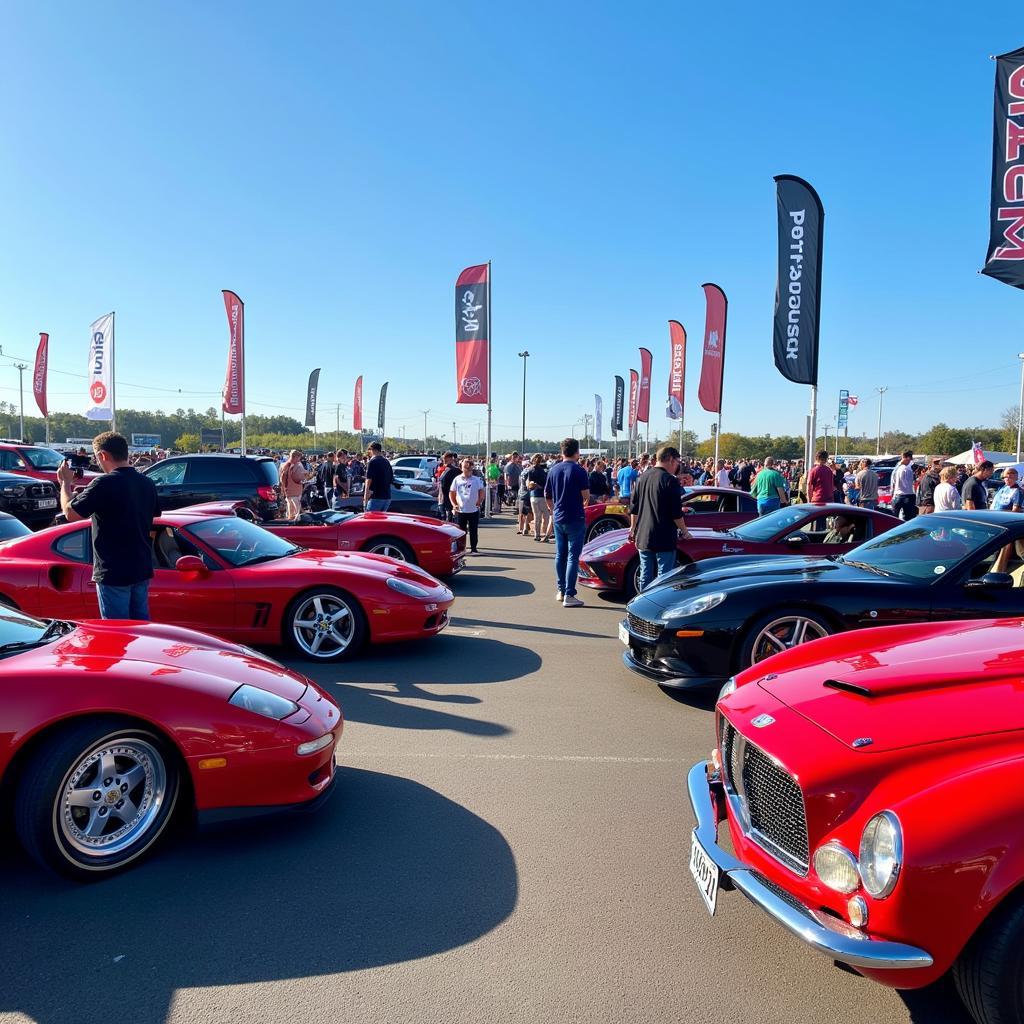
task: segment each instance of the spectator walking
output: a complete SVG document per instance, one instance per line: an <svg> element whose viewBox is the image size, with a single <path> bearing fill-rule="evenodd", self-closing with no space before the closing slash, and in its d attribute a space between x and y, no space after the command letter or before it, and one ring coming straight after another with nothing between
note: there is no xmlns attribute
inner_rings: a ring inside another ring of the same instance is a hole
<svg viewBox="0 0 1024 1024"><path fill-rule="evenodd" d="M153 572L153 520L160 512L156 488L153 482L130 466L127 440L120 434L106 431L93 440L95 458L103 475L96 477L78 495L74 494L75 470L67 460L58 468L57 474L61 487L61 509L69 522L91 518L92 578L96 585L100 614L103 619L149 620L148 591Z"/></svg>
<svg viewBox="0 0 1024 1024"><path fill-rule="evenodd" d="M456 510L458 526L467 532L471 553L478 553L478 535L480 511L485 499L485 483L474 471L474 461L470 458L464 458L461 465L462 473L454 477L449 496L452 507Z"/></svg>
<svg viewBox="0 0 1024 1024"><path fill-rule="evenodd" d="M544 494L554 522L555 542L555 568L557 585L556 598L565 608L580 607L584 604L575 596L579 561L585 534L585 518L584 507L589 498L589 482L586 472L579 464L579 440L567 437L561 444L562 461L553 467L548 474L544 490Z"/></svg>
<svg viewBox="0 0 1024 1024"><path fill-rule="evenodd" d="M962 506L964 510L983 510L988 508L988 492L985 482L994 474L993 462L984 459L975 469L975 473L968 477L963 485L962 496Z"/></svg>
<svg viewBox="0 0 1024 1024"><path fill-rule="evenodd" d="M619 490L619 495L622 499L626 499L630 498L632 488L638 476L635 459L631 462L624 459L623 464L617 475L617 482Z"/></svg>
<svg viewBox="0 0 1024 1024"><path fill-rule="evenodd" d="M441 507L442 519L449 522L454 522L456 517L451 498L451 491L454 480L459 475L461 470L457 462L456 452L449 451L444 453L442 460L443 469L439 478L439 502Z"/></svg>
<svg viewBox="0 0 1024 1024"><path fill-rule="evenodd" d="M917 506L919 514L929 514L935 512L935 503L934 492L941 481L942 459L933 457L926 472L922 474L917 484Z"/></svg>
<svg viewBox="0 0 1024 1024"><path fill-rule="evenodd" d="M522 466L520 453L514 451L504 467L503 474L506 493L515 505L521 519L522 515L519 506L519 494L522 471ZM517 532L525 532L520 528Z"/></svg>
<svg viewBox="0 0 1024 1024"><path fill-rule="evenodd" d="M717 463L717 470L715 478L715 485L721 488L730 488L733 486L732 477L730 471L726 466L725 460L719 459Z"/></svg>
<svg viewBox="0 0 1024 1024"><path fill-rule="evenodd" d="M631 496L629 538L636 546L639 552L640 570L639 590L643 590L660 575L672 571L676 565L677 541L680 535L685 539L691 536L684 523L680 487L676 475L680 462L679 450L666 444L656 452L656 465L639 479Z"/></svg>
<svg viewBox="0 0 1024 1024"><path fill-rule="evenodd" d="M764 466L757 474L750 489L752 496L756 498L758 516L763 516L789 503L785 479L775 468L775 461L773 457L769 456L764 459Z"/></svg>
<svg viewBox="0 0 1024 1024"><path fill-rule="evenodd" d="M348 496L348 452L343 449L337 452L335 461L333 487L333 507L340 510L342 499Z"/></svg>
<svg viewBox="0 0 1024 1024"><path fill-rule="evenodd" d="M373 512L387 512L391 502L391 489L394 482L394 474L390 462L383 456L381 443L374 441L369 445L364 492L364 509Z"/></svg>
<svg viewBox="0 0 1024 1024"><path fill-rule="evenodd" d="M537 452L532 458L530 468L523 475L529 495L533 518L534 541L547 542L551 540L552 525L551 516L544 493L548 472L543 455Z"/></svg>
<svg viewBox="0 0 1024 1024"><path fill-rule="evenodd" d="M500 506L498 498L498 486L502 476L501 468L498 464L498 457L495 453L490 456L490 461L486 469L486 474L487 486L490 493L490 515L496 515L500 510Z"/></svg>
<svg viewBox="0 0 1024 1024"><path fill-rule="evenodd" d="M334 451L325 453L324 459L318 467L316 473L316 479L319 498L322 502L321 509L331 507L333 501L334 485L334 480L336 472L334 460Z"/></svg>
<svg viewBox="0 0 1024 1024"><path fill-rule="evenodd" d="M588 474L590 497L590 503L607 501L610 496L610 492L603 462L598 462Z"/></svg>
<svg viewBox="0 0 1024 1024"><path fill-rule="evenodd" d="M807 484L807 490L808 502L816 504L825 504L833 501L835 482L835 476L833 471L828 465L828 452L822 449L815 455L815 464L808 475Z"/></svg>
<svg viewBox="0 0 1024 1024"><path fill-rule="evenodd" d="M287 506L286 515L287 519L296 519L301 511L301 499L304 482L308 474L302 462L302 453L297 449L293 449L281 468L279 475L282 491L285 497Z"/></svg>
<svg viewBox="0 0 1024 1024"><path fill-rule="evenodd" d="M877 473L871 467L873 461L869 458L863 458L860 462L860 468L856 476L856 486L859 497L859 506L870 509L876 509L878 503L879 481Z"/></svg>
<svg viewBox="0 0 1024 1024"><path fill-rule="evenodd" d="M955 467L949 466L941 470L939 484L935 487L933 496L935 512L958 510L962 507L961 496L956 486L957 472Z"/></svg>
<svg viewBox="0 0 1024 1024"><path fill-rule="evenodd" d="M917 513L913 459L913 452L909 448L902 453L900 462L894 469L892 475L892 513L908 521L916 517Z"/></svg>

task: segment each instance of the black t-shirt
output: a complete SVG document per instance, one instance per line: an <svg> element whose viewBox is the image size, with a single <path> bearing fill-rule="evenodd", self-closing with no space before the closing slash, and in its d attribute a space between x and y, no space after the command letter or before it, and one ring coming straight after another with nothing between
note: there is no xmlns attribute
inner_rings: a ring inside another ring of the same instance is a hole
<svg viewBox="0 0 1024 1024"><path fill-rule="evenodd" d="M333 479L335 471L334 461L322 463L318 468L317 473L317 482L322 492L333 487Z"/></svg>
<svg viewBox="0 0 1024 1024"><path fill-rule="evenodd" d="M750 492L751 480L754 470L752 465L748 463L738 470L735 477L735 481L739 488L745 491Z"/></svg>
<svg viewBox="0 0 1024 1024"><path fill-rule="evenodd" d="M608 483L605 474L597 470L593 470L589 475L589 489L592 498L598 498L603 497L609 493Z"/></svg>
<svg viewBox="0 0 1024 1024"><path fill-rule="evenodd" d="M542 464L537 466L531 466L526 472L525 478L527 483L533 482L537 485L532 488L528 488L528 492L531 499L536 498L543 498L548 471L546 466Z"/></svg>
<svg viewBox="0 0 1024 1024"><path fill-rule="evenodd" d="M394 478L393 472L390 462L381 455L376 455L369 460L366 469L366 475L367 483L371 491L370 500L391 500L391 488Z"/></svg>
<svg viewBox="0 0 1024 1024"><path fill-rule="evenodd" d="M976 509L988 509L988 492L984 481L981 481L976 475L970 475L963 485L962 498L964 502L973 501Z"/></svg>
<svg viewBox="0 0 1024 1024"><path fill-rule="evenodd" d="M675 551L678 532L674 521L682 517L681 490L677 478L659 466L641 475L634 485L631 494L631 514L637 516L636 533L636 548L642 551Z"/></svg>
<svg viewBox="0 0 1024 1024"><path fill-rule="evenodd" d="M153 554L150 534L154 517L159 515L157 492L154 483L131 467L120 467L112 472L96 477L71 502L71 508L84 518L92 517L93 581L111 586L127 586L153 578Z"/></svg>
<svg viewBox="0 0 1024 1024"><path fill-rule="evenodd" d="M461 469L455 465L446 467L440 478L439 485L439 491L442 499L441 503L444 508L451 509L450 491L454 480L461 475Z"/></svg>

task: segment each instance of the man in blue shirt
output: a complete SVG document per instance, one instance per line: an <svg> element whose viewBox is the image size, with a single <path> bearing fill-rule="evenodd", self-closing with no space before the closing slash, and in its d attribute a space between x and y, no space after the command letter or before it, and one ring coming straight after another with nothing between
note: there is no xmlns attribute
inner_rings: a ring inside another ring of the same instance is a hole
<svg viewBox="0 0 1024 1024"><path fill-rule="evenodd" d="M584 508L589 498L589 480L587 472L579 464L579 440L567 437L561 444L562 460L549 471L544 488L544 496L553 515L556 548L555 555L555 566L557 586L556 600L566 608L582 607L584 603L575 596L579 561L585 534L585 517Z"/></svg>
<svg viewBox="0 0 1024 1024"><path fill-rule="evenodd" d="M620 497L624 499L631 497L632 487L639 475L634 460L633 463L627 461L617 474L617 480Z"/></svg>

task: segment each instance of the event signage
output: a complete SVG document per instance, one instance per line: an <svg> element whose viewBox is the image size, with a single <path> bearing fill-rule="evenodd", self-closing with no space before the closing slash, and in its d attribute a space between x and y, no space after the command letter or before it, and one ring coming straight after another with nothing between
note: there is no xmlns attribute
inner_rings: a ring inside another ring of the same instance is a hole
<svg viewBox="0 0 1024 1024"><path fill-rule="evenodd" d="M616 375L614 378L615 382L613 405L613 410L611 422L611 430L613 437L617 437L619 433L623 430L624 422L624 394L625 390L624 379L620 376Z"/></svg>
<svg viewBox="0 0 1024 1024"><path fill-rule="evenodd" d="M385 429L385 418L387 391L389 382L385 382L382 386L380 391L378 407L378 413L377 430L383 439Z"/></svg>
<svg viewBox="0 0 1024 1024"><path fill-rule="evenodd" d="M996 57L994 144L989 246L982 273L1015 287L1024 288L1024 48Z"/></svg>
<svg viewBox="0 0 1024 1024"><path fill-rule="evenodd" d="M224 430L219 427L215 428L203 427L200 430L200 444L205 447L210 446L216 446L223 450L225 446Z"/></svg>
<svg viewBox="0 0 1024 1024"><path fill-rule="evenodd" d="M686 333L682 324L674 320L669 320L670 338L670 367L668 397L666 417L673 420L682 420L685 388L685 355Z"/></svg>
<svg viewBox="0 0 1024 1024"><path fill-rule="evenodd" d="M41 333L36 353L33 377L33 392L37 406L44 418L48 416L47 405L48 338L48 333Z"/></svg>
<svg viewBox="0 0 1024 1024"><path fill-rule="evenodd" d="M715 283L706 283L702 285L706 300L706 314L701 374L698 389L698 398L703 409L709 412L721 413L724 370L728 302L724 291Z"/></svg>
<svg viewBox="0 0 1024 1024"><path fill-rule="evenodd" d="M489 397L489 361L490 297L489 264L467 267L457 278L455 302L456 338L457 404L487 404Z"/></svg>
<svg viewBox="0 0 1024 1024"><path fill-rule="evenodd" d="M848 427L848 412L850 404L850 395L848 390L840 390L839 395L839 406L837 418L837 429L842 429Z"/></svg>
<svg viewBox="0 0 1024 1024"><path fill-rule="evenodd" d="M353 416L353 432L361 432L363 428L362 409L362 400L363 376L361 375L356 379L354 391Z"/></svg>
<svg viewBox="0 0 1024 1024"><path fill-rule="evenodd" d="M88 401L85 415L87 419L112 421L115 415L114 400L114 312L98 318L90 327L90 341L88 371Z"/></svg>
<svg viewBox="0 0 1024 1024"><path fill-rule="evenodd" d="M600 448L602 433L603 403L600 395L595 394L595 432L594 437L596 446Z"/></svg>
<svg viewBox="0 0 1024 1024"><path fill-rule="evenodd" d="M640 348L640 376L637 403L637 411L636 418L638 422L649 423L650 411L650 390L652 363L652 353L647 348Z"/></svg>
<svg viewBox="0 0 1024 1024"><path fill-rule="evenodd" d="M306 407L304 425L315 429L318 382L320 373L320 368L316 368L311 373L308 380Z"/></svg>
<svg viewBox="0 0 1024 1024"><path fill-rule="evenodd" d="M131 433L131 443L132 447L150 449L159 447L161 440L161 434L145 433Z"/></svg>
<svg viewBox="0 0 1024 1024"><path fill-rule="evenodd" d="M777 189L778 237L778 272L774 322L774 360L779 371L791 382L816 386L818 378L819 323L824 213L820 199L811 185L799 177L788 175L775 176Z"/></svg>
<svg viewBox="0 0 1024 1024"><path fill-rule="evenodd" d="M630 368L629 417L629 438L634 441L637 437L637 422L639 379L638 371Z"/></svg>
<svg viewBox="0 0 1024 1024"><path fill-rule="evenodd" d="M245 414L244 302L233 292L228 290L222 291L229 328L229 349L225 381L222 397L222 411L228 414Z"/></svg>

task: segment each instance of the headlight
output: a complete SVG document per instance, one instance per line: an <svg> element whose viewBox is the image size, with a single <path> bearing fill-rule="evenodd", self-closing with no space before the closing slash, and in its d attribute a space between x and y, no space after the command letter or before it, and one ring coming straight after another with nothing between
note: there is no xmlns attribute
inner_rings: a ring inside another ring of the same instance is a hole
<svg viewBox="0 0 1024 1024"><path fill-rule="evenodd" d="M857 862L853 854L839 843L831 842L820 847L816 850L813 858L815 871L823 884L836 891L846 894L852 893L859 887L860 879Z"/></svg>
<svg viewBox="0 0 1024 1024"><path fill-rule="evenodd" d="M230 704L262 716L278 721L285 718L299 710L299 706L294 702L265 690L248 684L243 684L234 692L229 700Z"/></svg>
<svg viewBox="0 0 1024 1024"><path fill-rule="evenodd" d="M300 756L305 756L316 752L323 749L334 742L334 737L331 733L327 733L314 740L308 741L298 745L296 749L296 754Z"/></svg>
<svg viewBox="0 0 1024 1024"><path fill-rule="evenodd" d="M403 595L420 599L426 599L431 597L431 592L420 586L405 580L394 577L388 577L386 583L388 587Z"/></svg>
<svg viewBox="0 0 1024 1024"><path fill-rule="evenodd" d="M869 820L862 834L860 846L860 871L865 889L876 898L885 898L892 892L900 873L903 857L903 843L902 830L898 819L893 812L887 810L876 815Z"/></svg>
<svg viewBox="0 0 1024 1024"><path fill-rule="evenodd" d="M717 701L721 701L733 693L737 688L735 677L730 677L720 690Z"/></svg>
<svg viewBox="0 0 1024 1024"><path fill-rule="evenodd" d="M458 552L458 542L454 540L451 543L451 553L454 554Z"/></svg>
<svg viewBox="0 0 1024 1024"><path fill-rule="evenodd" d="M25 488L22 486L12 486L10 487L5 487L1 490L3 494L19 497L24 496L25 492Z"/></svg>
<svg viewBox="0 0 1024 1024"><path fill-rule="evenodd" d="M666 611L666 618L685 617L703 613L717 607L727 598L725 592L717 592L696 598L679 606Z"/></svg>
<svg viewBox="0 0 1024 1024"><path fill-rule="evenodd" d="M618 551L627 544L625 540L620 540L600 547L589 553L588 558L592 559L597 558L605 557Z"/></svg>

